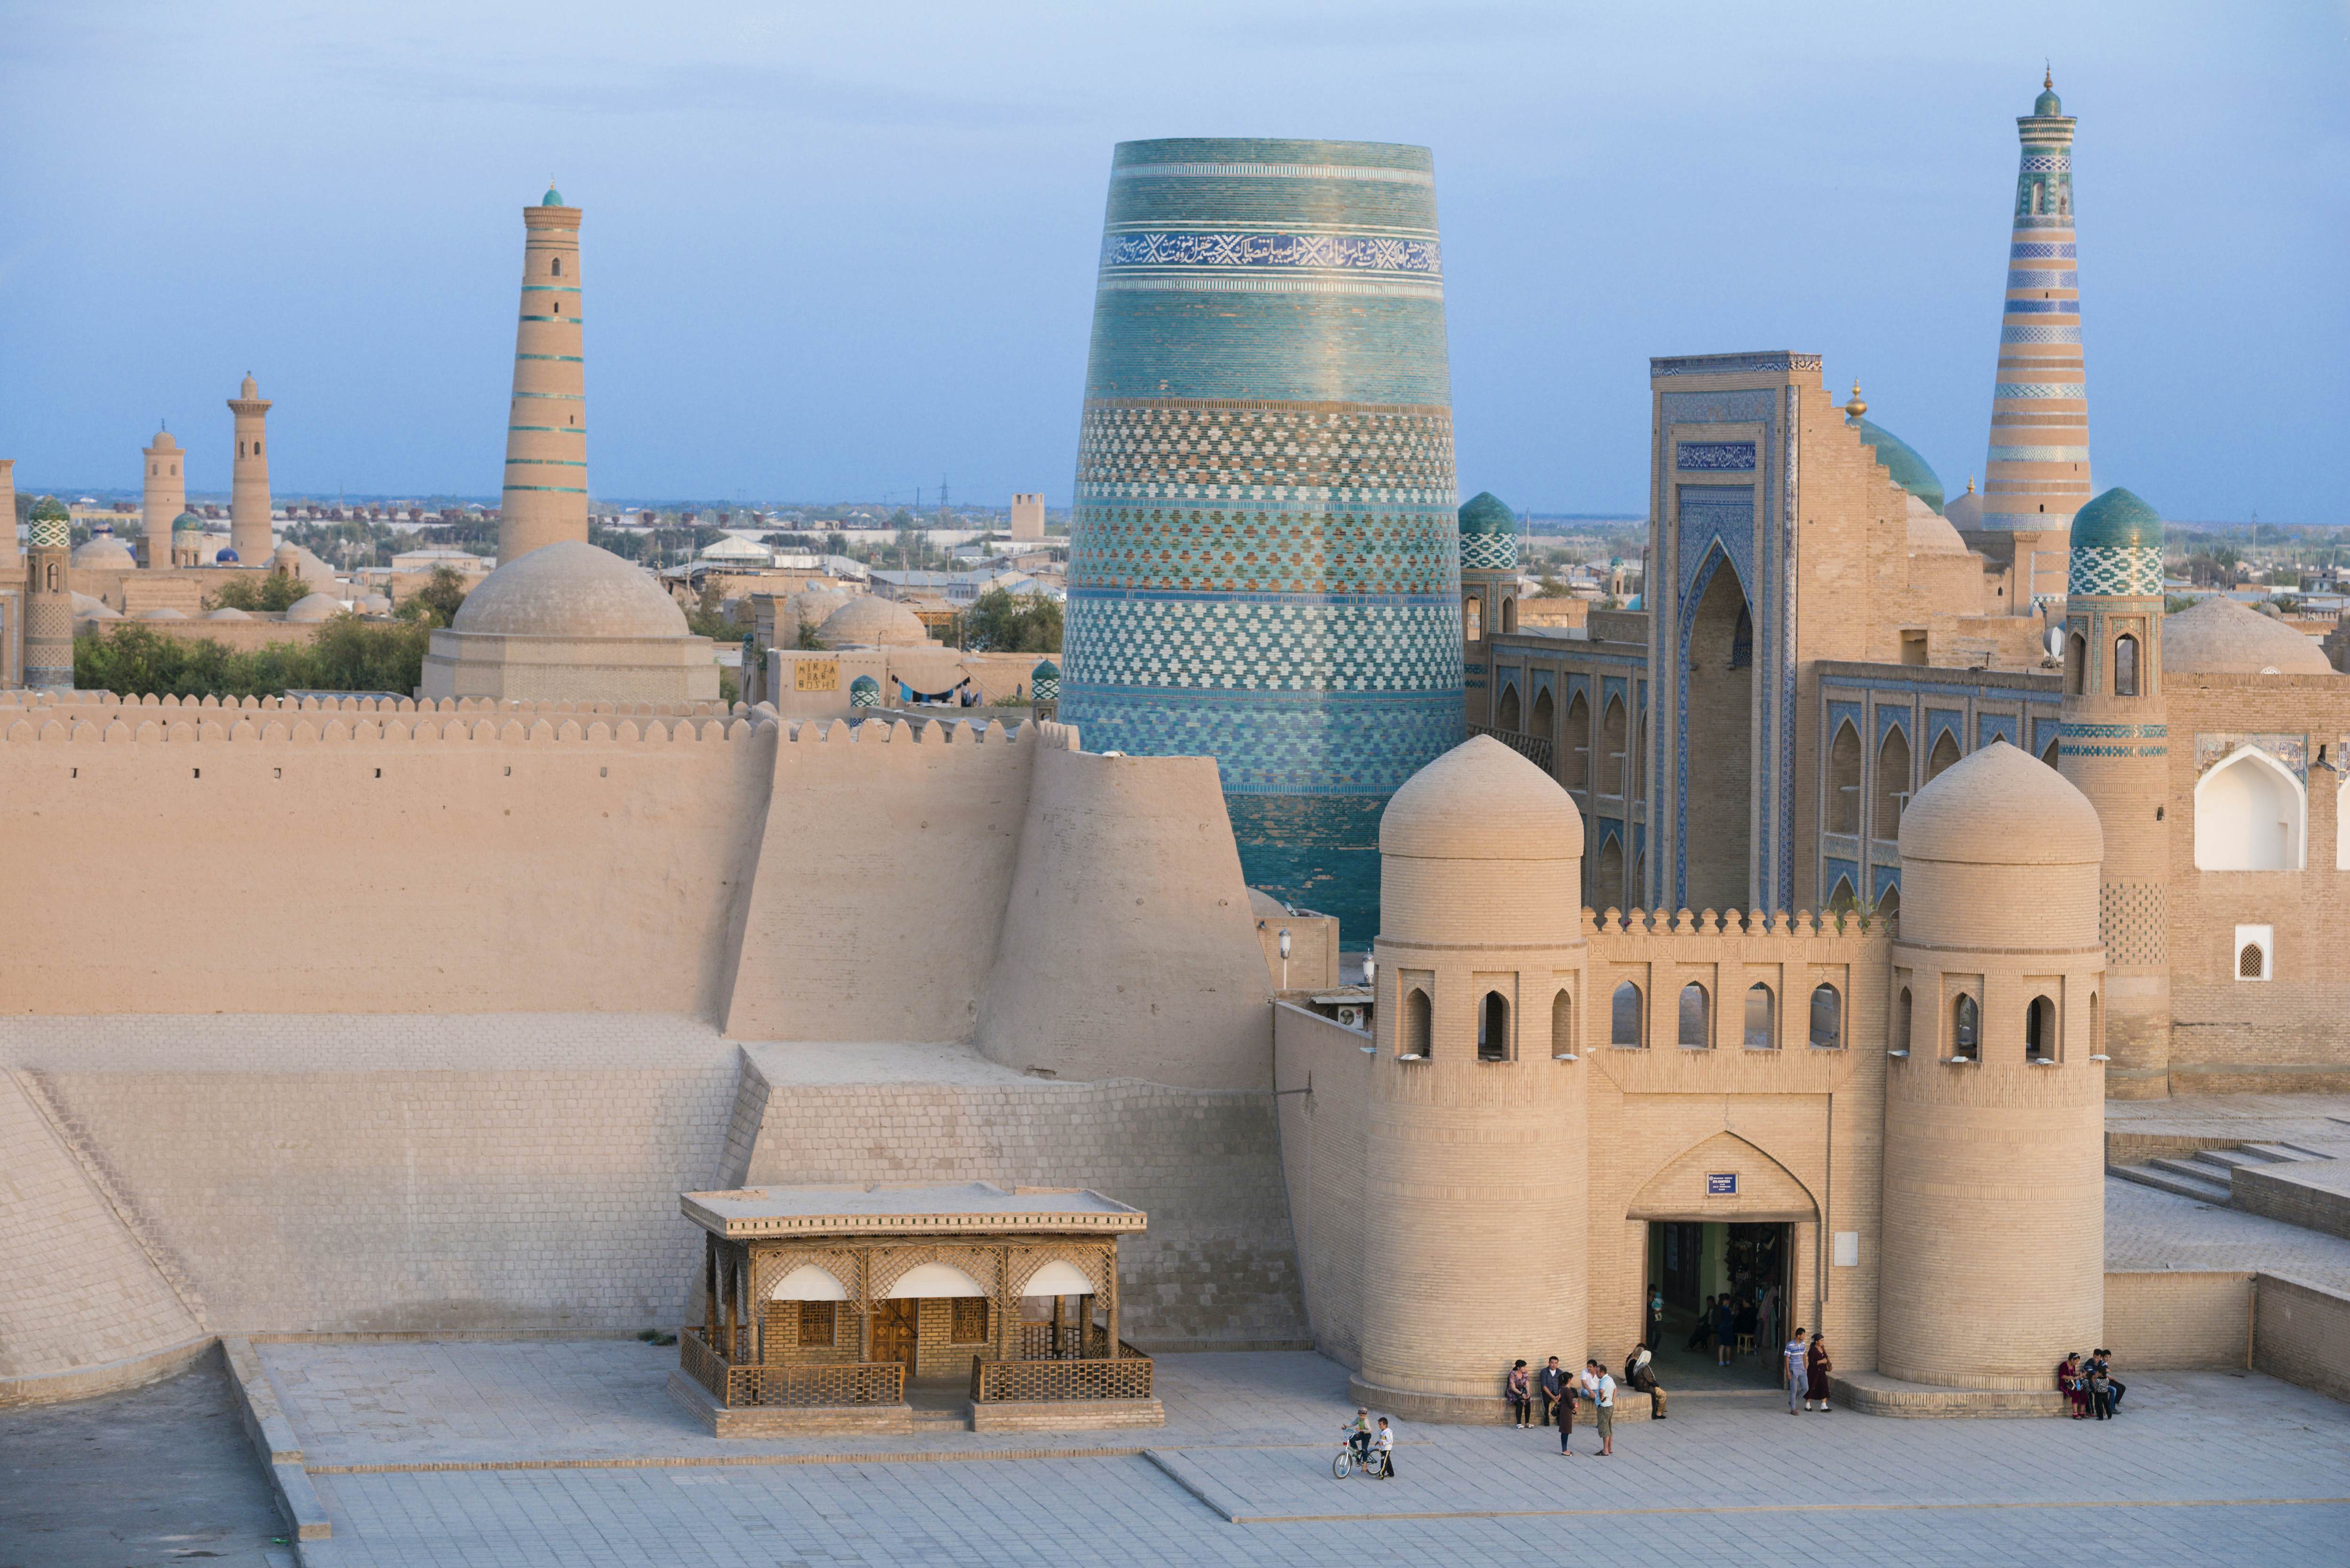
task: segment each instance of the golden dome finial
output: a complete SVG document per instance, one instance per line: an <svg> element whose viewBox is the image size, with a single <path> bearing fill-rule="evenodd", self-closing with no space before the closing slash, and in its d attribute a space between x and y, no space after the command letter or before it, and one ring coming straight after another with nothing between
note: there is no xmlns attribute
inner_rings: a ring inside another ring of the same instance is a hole
<svg viewBox="0 0 2350 1568"><path fill-rule="evenodd" d="M1849 422L1857 421L1866 412L1868 406L1861 397L1861 388L1856 379L1854 384L1850 400L1843 408Z"/></svg>
<svg viewBox="0 0 2350 1568"><path fill-rule="evenodd" d="M1970 473L1968 478L1966 487L1966 493L1970 494L1975 493L1975 483L1974 476Z"/></svg>
<svg viewBox="0 0 2350 1568"><path fill-rule="evenodd" d="M2053 90L2053 62L2044 61L2043 80L2043 90Z"/></svg>

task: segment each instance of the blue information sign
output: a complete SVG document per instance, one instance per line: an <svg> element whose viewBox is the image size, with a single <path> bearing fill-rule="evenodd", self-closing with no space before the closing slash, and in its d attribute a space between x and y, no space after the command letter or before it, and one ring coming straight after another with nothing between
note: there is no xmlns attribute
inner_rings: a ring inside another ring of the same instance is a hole
<svg viewBox="0 0 2350 1568"><path fill-rule="evenodd" d="M1707 1178L1707 1196L1734 1196L1737 1191L1737 1177L1734 1173L1710 1173Z"/></svg>

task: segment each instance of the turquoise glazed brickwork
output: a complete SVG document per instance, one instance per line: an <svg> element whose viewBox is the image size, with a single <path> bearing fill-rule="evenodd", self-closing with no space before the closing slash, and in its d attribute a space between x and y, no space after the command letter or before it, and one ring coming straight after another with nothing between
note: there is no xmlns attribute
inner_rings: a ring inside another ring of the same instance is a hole
<svg viewBox="0 0 2350 1568"><path fill-rule="evenodd" d="M1076 481L1060 713L1092 749L1217 758L1250 882L1340 918L1350 945L1376 932L1378 812L1402 780L1462 738L1464 680L1455 482L1432 161L1426 150L1381 144L1266 140L1173 140L1120 144L1114 157L1104 228Z"/></svg>

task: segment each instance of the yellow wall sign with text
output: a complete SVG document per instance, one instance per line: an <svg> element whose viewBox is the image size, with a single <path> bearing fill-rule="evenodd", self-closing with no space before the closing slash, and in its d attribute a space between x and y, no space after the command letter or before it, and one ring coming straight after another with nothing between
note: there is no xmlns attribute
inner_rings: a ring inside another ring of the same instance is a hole
<svg viewBox="0 0 2350 1568"><path fill-rule="evenodd" d="M800 659L794 661L795 691L801 692L834 691L839 690L839 663L837 659Z"/></svg>

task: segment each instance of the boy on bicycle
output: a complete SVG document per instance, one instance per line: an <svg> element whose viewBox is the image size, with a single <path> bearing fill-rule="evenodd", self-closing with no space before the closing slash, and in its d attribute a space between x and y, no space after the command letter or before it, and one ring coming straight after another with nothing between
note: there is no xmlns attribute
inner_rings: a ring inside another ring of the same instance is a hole
<svg viewBox="0 0 2350 1568"><path fill-rule="evenodd" d="M1367 1407L1358 1407L1356 1416L1346 1430L1348 1444L1356 1462L1360 1466L1367 1459L1372 1437L1372 1430Z"/></svg>

